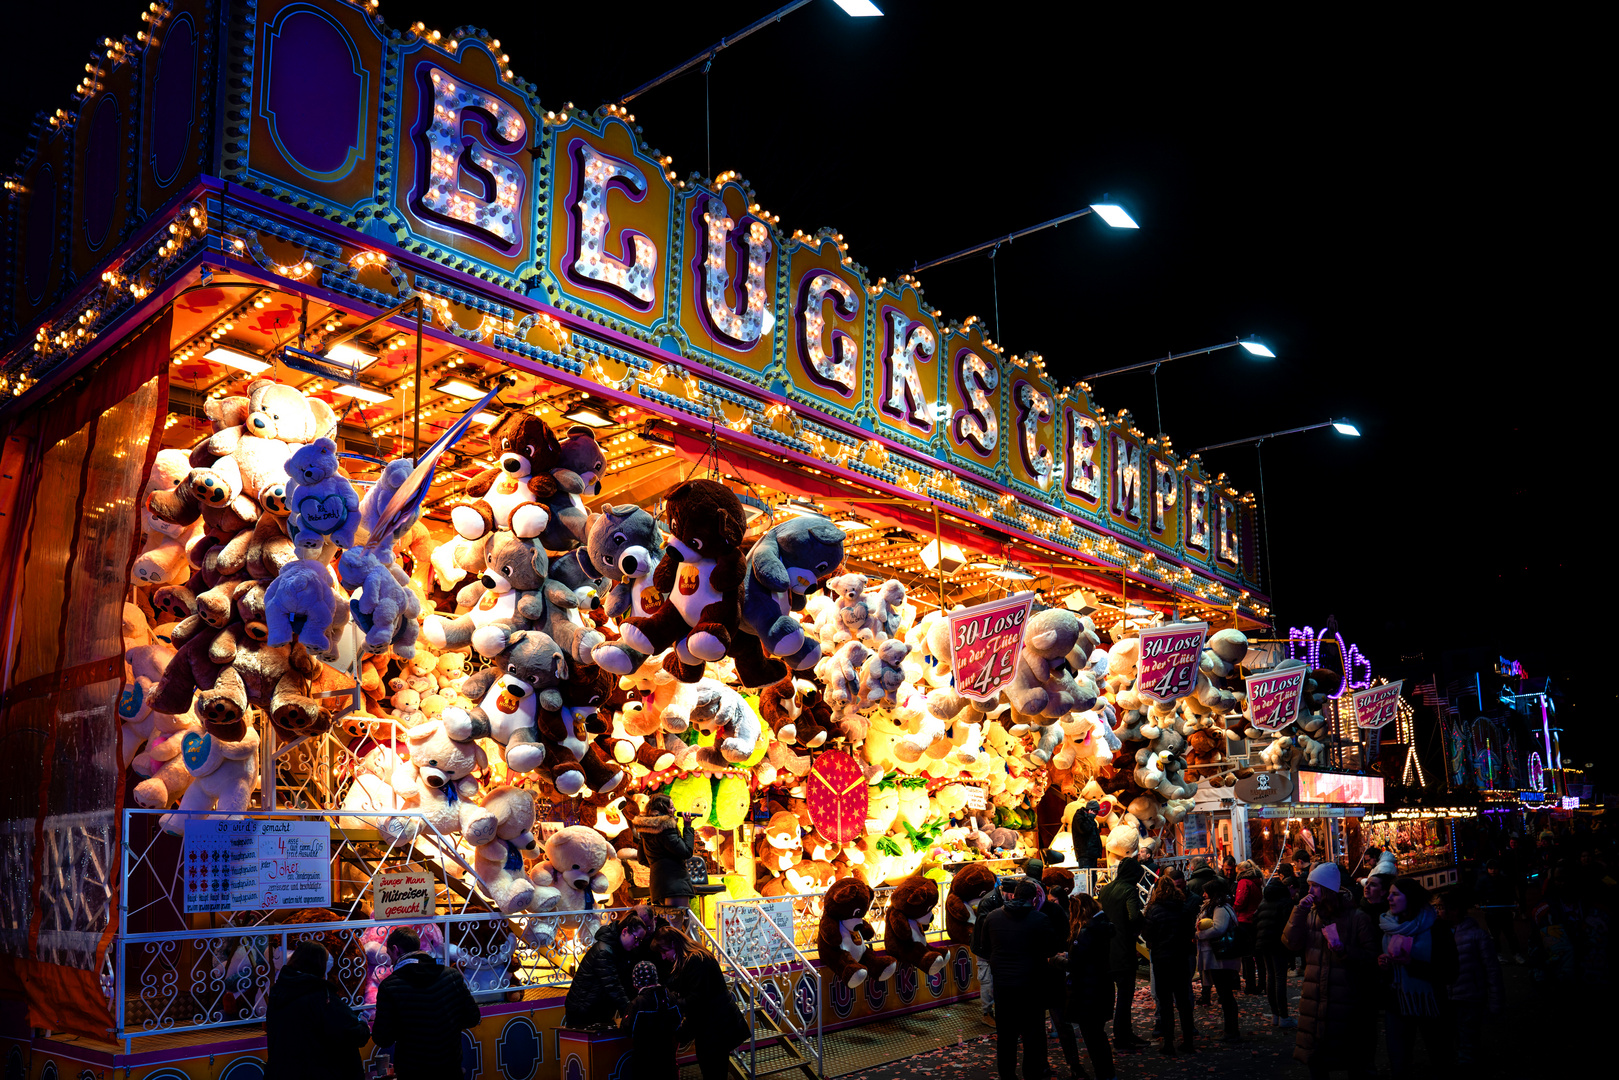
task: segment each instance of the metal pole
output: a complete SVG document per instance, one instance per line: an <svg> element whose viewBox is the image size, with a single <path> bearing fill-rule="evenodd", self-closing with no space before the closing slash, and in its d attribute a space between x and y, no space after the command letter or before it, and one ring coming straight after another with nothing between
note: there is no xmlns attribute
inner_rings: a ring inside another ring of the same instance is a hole
<svg viewBox="0 0 1619 1080"><path fill-rule="evenodd" d="M935 549L940 559L936 568L939 602L941 614L945 612L945 592L943 562L943 554L940 517L940 513L936 502L933 506L933 513L935 528Z"/></svg>
<svg viewBox="0 0 1619 1080"><path fill-rule="evenodd" d="M420 440L419 436L423 341L424 301L418 296L416 312L416 336L413 427L413 461L420 458Z"/></svg>
<svg viewBox="0 0 1619 1080"><path fill-rule="evenodd" d="M1123 366L1084 376L1082 381L1089 381L1105 376L1137 370L1148 367L1156 367L1164 363L1183 358L1206 354L1240 345L1241 339L1234 340L1208 347L1170 354L1166 357Z"/></svg>
<svg viewBox="0 0 1619 1080"><path fill-rule="evenodd" d="M1092 213L1091 207L1085 208L991 240L926 263L915 263L909 272L913 274L957 260L1000 245L1045 229L1053 227Z"/></svg>
<svg viewBox="0 0 1619 1080"><path fill-rule="evenodd" d="M1266 592L1272 599L1270 618L1273 626L1276 619L1274 607L1274 581L1269 557L1271 550L1268 538L1268 518L1266 510L1266 502L1262 458L1262 445L1264 440L1262 439L1255 444L1259 483L1259 512L1262 528L1262 541L1264 549L1264 567Z"/></svg>
<svg viewBox="0 0 1619 1080"><path fill-rule="evenodd" d="M619 99L619 104L623 105L687 71L699 64L712 59L718 52L808 4L811 0L794 0L748 25L735 34L728 36L674 68L637 87Z"/></svg>
<svg viewBox="0 0 1619 1080"><path fill-rule="evenodd" d="M1252 437L1205 446L1191 452L1200 453L1209 450L1249 444L1275 437L1314 430L1333 425L1333 420L1287 429Z"/></svg>

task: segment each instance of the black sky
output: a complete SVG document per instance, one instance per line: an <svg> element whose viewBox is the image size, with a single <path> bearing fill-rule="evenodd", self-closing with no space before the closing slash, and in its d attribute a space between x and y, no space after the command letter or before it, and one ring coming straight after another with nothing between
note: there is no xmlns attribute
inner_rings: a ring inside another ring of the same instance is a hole
<svg viewBox="0 0 1619 1080"><path fill-rule="evenodd" d="M887 17L855 21L821 0L719 55L710 77L713 170L738 169L788 232L834 224L875 278L1111 196L1143 223L1140 232L1111 231L1090 218L1001 249L998 337L1010 351L1039 350L1060 379L1254 332L1272 344L1282 359L1258 364L1231 350L1160 371L1164 425L1180 449L1346 415L1365 433L1358 441L1314 431L1264 446L1276 605L1285 625L1336 618L1383 674L1444 678L1447 649L1506 655L1564 681L1568 722L1614 698L1605 662L1583 677L1565 631L1601 617L1600 587L1611 558L1611 471L1594 447L1613 387L1611 346L1595 348L1586 333L1604 296L1612 214L1596 201L1600 157L1614 130L1596 66L1581 55L1596 28L1546 18L1417 20L1403 10L1274 8L1267 15L1155 5L1124 17L1085 4L955 4L878 0ZM467 20L489 27L549 108L609 100L771 9L771 3L556 5L542 8L385 0L381 12L397 28L419 19L446 32ZM22 5L11 14L13 42L27 41L0 130L0 160L17 156L34 110L63 106L94 40L139 29L137 2L86 0L63 33L58 5ZM693 72L634 103L646 136L683 173L704 169L704 77ZM980 258L922 275L928 298L952 317L994 318L989 262ZM1097 399L1154 429L1152 378L1135 374L1099 381ZM1258 487L1253 449L1208 454L1246 490ZM1596 749L1573 722L1566 746L1577 759Z"/></svg>

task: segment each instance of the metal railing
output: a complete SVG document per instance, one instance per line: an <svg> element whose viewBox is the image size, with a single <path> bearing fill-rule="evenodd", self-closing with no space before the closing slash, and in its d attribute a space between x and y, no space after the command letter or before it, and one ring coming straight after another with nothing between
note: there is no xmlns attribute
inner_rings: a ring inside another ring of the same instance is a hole
<svg viewBox="0 0 1619 1080"><path fill-rule="evenodd" d="M761 1074L760 1064L790 1068L802 1065L812 1068L816 1076L824 1076L823 1006L818 968L773 921L758 918L746 937L749 953L739 957L734 938L717 937L693 914L688 911L688 931L693 938L710 949L720 961L734 1000L748 1022L749 1036L745 1043L732 1052L737 1064L750 1078ZM770 1029L761 1033L760 1016L768 1017ZM783 1070L765 1067L764 1074Z"/></svg>

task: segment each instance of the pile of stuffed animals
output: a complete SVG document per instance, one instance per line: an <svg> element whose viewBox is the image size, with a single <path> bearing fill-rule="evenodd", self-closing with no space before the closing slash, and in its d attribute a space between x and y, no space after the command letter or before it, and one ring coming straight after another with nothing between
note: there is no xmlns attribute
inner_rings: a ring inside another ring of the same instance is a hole
<svg viewBox="0 0 1619 1080"><path fill-rule="evenodd" d="M342 810L405 842L427 828L462 851L462 864L492 907L504 912L586 909L626 892L637 873L628 801L662 789L699 822L704 845L733 897L830 890L822 952L841 950L846 979L891 973L890 956L925 968L935 963L893 920L909 906L891 903L885 953L873 953L863 916L875 886L913 884L924 867L1022 851L1035 804L1052 785L1069 797L1069 816L1094 799L1110 859L1147 854L1188 810L1198 781L1235 782L1225 751L1249 730L1239 671L1248 643L1235 629L1209 636L1192 693L1164 706L1136 692L1137 638L1106 645L1090 619L1060 607L1031 614L1017 673L995 702L973 701L954 686L948 618L909 602L904 585L844 571L844 531L825 517L790 517L752 536L738 495L715 479L688 479L655 506L585 506L600 491L606 458L587 427L558 434L536 416L512 412L493 433L499 456L466 486L447 535L390 508L413 462L389 461L361 496L333 445L337 419L322 400L262 379L245 396L208 402L214 433L191 451L161 450L142 511L146 539L125 620L124 754L139 806L225 814L246 810L258 779L264 723L281 743L330 734L348 751ZM1328 672L1311 672L1299 721L1264 750L1267 768L1319 760ZM558 800L576 800L577 822L538 842L536 816ZM757 805L769 813L752 850L736 851L735 830ZM170 815L163 827L182 833L186 815Z"/></svg>

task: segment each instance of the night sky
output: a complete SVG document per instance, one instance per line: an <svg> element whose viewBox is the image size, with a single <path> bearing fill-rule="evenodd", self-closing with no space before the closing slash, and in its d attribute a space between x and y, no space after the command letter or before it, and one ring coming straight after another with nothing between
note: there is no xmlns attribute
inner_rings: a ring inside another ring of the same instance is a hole
<svg viewBox="0 0 1619 1080"><path fill-rule="evenodd" d="M1600 744L1577 721L1614 695L1600 649L1573 647L1568 633L1601 616L1590 589L1606 573L1611 471L1593 447L1613 349L1592 350L1582 324L1599 301L1601 256L1580 250L1611 232L1612 214L1590 214L1606 122L1592 122L1598 69L1579 60L1580 27L1413 21L1409 13L1340 8L1335 19L1276 8L1280 21L1156 6L1135 21L1112 21L1089 5L983 4L878 0L886 18L850 20L828 0L820 0L720 54L709 78L713 171L738 170L787 232L836 225L873 279L1110 197L1142 223L1139 231L1109 230L1092 216L1000 249L998 339L1010 352L1039 351L1062 383L1091 372L1258 333L1281 358L1256 362L1235 349L1169 364L1159 374L1164 426L1178 450L1344 416L1360 425L1358 441L1317 430L1264 445L1274 602L1283 626L1336 620L1382 675L1447 682L1505 655L1558 682L1570 763L1593 759ZM380 12L399 29L418 19L447 33L468 17L490 29L549 108L607 102L772 9L769 3L546 5L544 18L515 6L385 1ZM0 127L0 159L17 157L34 111L64 106L94 41L140 29L135 0L73 4L71 34L56 31L61 5L19 5L10 15L13 42L27 42ZM705 171L705 78L692 71L631 105L651 145L671 155L680 174ZM949 317L996 319L989 261L982 256L921 275L927 298ZM1143 373L1098 380L1095 399L1156 431L1152 377ZM1245 491L1259 487L1255 450L1246 446L1205 456Z"/></svg>

